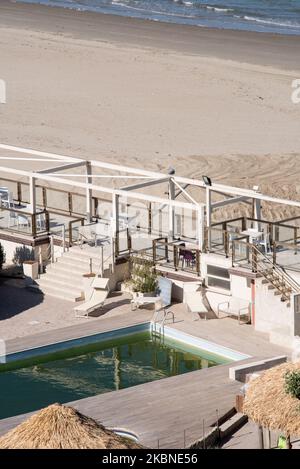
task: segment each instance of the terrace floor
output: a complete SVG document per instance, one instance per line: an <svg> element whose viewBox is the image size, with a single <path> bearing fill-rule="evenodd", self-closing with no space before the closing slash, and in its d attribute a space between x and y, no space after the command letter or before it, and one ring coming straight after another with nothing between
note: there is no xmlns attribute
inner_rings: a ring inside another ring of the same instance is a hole
<svg viewBox="0 0 300 469"><path fill-rule="evenodd" d="M82 412L100 421L106 426L131 430L138 435L142 444L154 448L184 448L202 436L204 427L205 433L216 420L218 412L220 416L235 405L235 396L239 391L241 383L229 380L228 370L231 365L222 365L211 368L204 369L186 374L160 380L125 389L91 397L71 403ZM105 314L97 318L73 320L72 303L62 302L57 307L72 318L72 324L67 325L59 320L59 315L56 322L53 315L51 327L46 330L49 325L45 324L45 330L33 334L33 327L22 337L14 337L7 341L7 351L12 352L79 337L150 321L153 314L152 310L142 309L131 312L128 296L122 295L111 298ZM194 320L182 304L174 304L171 309L175 314L175 323L168 326L253 356L248 361L286 354L287 350L269 343L267 335L255 332L251 326L238 324L236 320L228 318L222 319ZM4 433L25 419L25 414L0 421L0 434ZM49 297L45 297L37 314L40 318L43 312L54 314L53 302ZM121 300L122 304L112 305ZM22 329L22 322L18 328Z"/></svg>

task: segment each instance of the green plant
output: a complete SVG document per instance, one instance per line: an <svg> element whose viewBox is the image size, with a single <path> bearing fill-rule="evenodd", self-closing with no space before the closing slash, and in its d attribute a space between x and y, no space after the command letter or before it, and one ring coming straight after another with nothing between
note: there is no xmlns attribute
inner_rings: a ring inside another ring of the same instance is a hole
<svg viewBox="0 0 300 469"><path fill-rule="evenodd" d="M289 371L285 373L285 392L295 398L300 399L300 371Z"/></svg>
<svg viewBox="0 0 300 469"><path fill-rule="evenodd" d="M2 270L3 266L4 262L5 264L6 258L6 257L3 246L2 246L0 242L0 270Z"/></svg>
<svg viewBox="0 0 300 469"><path fill-rule="evenodd" d="M158 285L157 275L154 270L152 262L146 259L133 257L131 260L131 278L130 282L132 286L134 292L148 293L152 293L156 292Z"/></svg>
<svg viewBox="0 0 300 469"><path fill-rule="evenodd" d="M23 245L24 246L16 247L14 254L13 261L13 263L17 265L21 265L26 261L33 261L35 258L33 250Z"/></svg>

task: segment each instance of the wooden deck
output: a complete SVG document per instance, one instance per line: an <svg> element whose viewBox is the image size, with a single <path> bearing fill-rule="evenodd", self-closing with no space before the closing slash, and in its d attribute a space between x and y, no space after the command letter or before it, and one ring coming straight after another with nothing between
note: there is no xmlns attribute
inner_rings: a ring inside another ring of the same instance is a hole
<svg viewBox="0 0 300 469"><path fill-rule="evenodd" d="M220 416L234 406L235 396L240 389L241 383L229 380L228 368L233 365L222 365L156 381L125 389L83 399L70 403L82 412L100 421L106 426L130 430L138 435L142 444L154 448L182 448L189 445L203 435L203 423L206 431L217 418L217 411ZM201 337L252 356L248 361L253 361L254 359L286 354L288 350L269 344L267 334L256 333L251 326L241 325L231 318L193 321L181 303L172 307L175 314L175 323L170 326L195 336ZM123 315L108 318L102 317L98 321L82 322L77 326L72 326L31 336L8 341L7 348L11 352L105 331L149 321L152 316L152 311L140 310ZM29 414L0 420L0 435L4 433L25 419Z"/></svg>

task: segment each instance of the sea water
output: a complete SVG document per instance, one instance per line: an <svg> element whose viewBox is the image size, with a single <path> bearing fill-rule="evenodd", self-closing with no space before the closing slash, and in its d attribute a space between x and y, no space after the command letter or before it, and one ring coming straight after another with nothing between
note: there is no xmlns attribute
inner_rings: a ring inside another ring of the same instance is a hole
<svg viewBox="0 0 300 469"><path fill-rule="evenodd" d="M37 3L54 6L99 12L159 21L194 25L213 28L246 30L251 31L300 35L300 0L18 0L27 3Z"/></svg>

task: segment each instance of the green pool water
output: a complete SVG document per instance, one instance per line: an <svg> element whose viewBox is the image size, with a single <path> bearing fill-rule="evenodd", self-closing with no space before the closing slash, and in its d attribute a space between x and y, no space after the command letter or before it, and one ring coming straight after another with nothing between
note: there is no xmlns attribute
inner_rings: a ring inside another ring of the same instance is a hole
<svg viewBox="0 0 300 469"><path fill-rule="evenodd" d="M55 402L63 403L164 378L225 363L227 360L196 349L187 349L179 343L165 341L163 345L159 341L151 340L150 333L139 333L126 338L84 346L65 351L57 352L50 355L25 360L0 366L0 387L1 391L0 410L0 419L15 415L39 409Z"/></svg>

